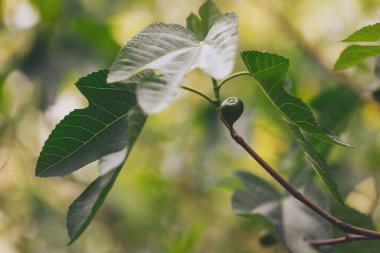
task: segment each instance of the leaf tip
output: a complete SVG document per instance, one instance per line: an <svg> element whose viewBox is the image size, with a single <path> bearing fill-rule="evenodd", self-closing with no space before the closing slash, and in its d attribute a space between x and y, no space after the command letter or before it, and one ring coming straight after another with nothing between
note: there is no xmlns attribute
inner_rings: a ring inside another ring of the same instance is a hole
<svg viewBox="0 0 380 253"><path fill-rule="evenodd" d="M35 177L46 178L50 176L44 171L46 170L43 170L37 165L35 172L35 176L37 176Z"/></svg>
<svg viewBox="0 0 380 253"><path fill-rule="evenodd" d="M76 240L77 239L70 239L68 243L67 242L67 246L71 246Z"/></svg>
<svg viewBox="0 0 380 253"><path fill-rule="evenodd" d="M238 20L236 19L238 19L238 15L236 13L232 12L228 12L226 13L221 17L229 17L230 18Z"/></svg>
<svg viewBox="0 0 380 253"><path fill-rule="evenodd" d="M36 170L35 173L35 177L42 177L40 178L44 177L41 173Z"/></svg>
<svg viewBox="0 0 380 253"><path fill-rule="evenodd" d="M333 68L334 71L339 71L345 69L345 67L341 66L340 61L339 63L339 58L334 65Z"/></svg>

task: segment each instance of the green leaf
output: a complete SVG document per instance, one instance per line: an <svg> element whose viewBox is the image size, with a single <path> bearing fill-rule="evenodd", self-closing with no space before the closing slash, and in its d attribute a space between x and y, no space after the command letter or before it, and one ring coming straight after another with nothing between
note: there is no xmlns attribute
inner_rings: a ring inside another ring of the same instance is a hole
<svg viewBox="0 0 380 253"><path fill-rule="evenodd" d="M334 66L334 70L339 70L355 66L359 64L369 57L379 55L380 53L380 46L367 46L357 45L354 45L347 47L340 55Z"/></svg>
<svg viewBox="0 0 380 253"><path fill-rule="evenodd" d="M324 187L331 196L340 203L344 203L343 202L342 198L339 192L337 184L333 174L332 173L330 168L327 163L324 159L308 142L304 137L299 128L289 123L289 127L296 139L296 140L303 150L311 162L314 170L317 174L322 182Z"/></svg>
<svg viewBox="0 0 380 253"><path fill-rule="evenodd" d="M318 124L308 106L300 99L287 93L283 87L284 79L287 73L289 66L289 60L281 56L273 54L254 51L246 51L241 53L242 58L245 65L250 73L258 82L261 89L270 100L288 121L294 124L302 129L312 136L327 142L341 145L348 146L337 137L325 131L325 129Z"/></svg>
<svg viewBox="0 0 380 253"><path fill-rule="evenodd" d="M38 159L36 169L36 176L42 177L57 176L64 176L94 161L111 154L118 153L118 161L121 163L127 151L127 137L121 138L127 134L127 119L131 108L136 106L135 89L135 85L131 84L120 87L111 87L106 83L107 71L103 70L91 74L79 80L76 85L89 102L89 106L84 109L76 109L64 118L55 128L50 135L43 148ZM135 82L143 77L138 77L134 80L131 80L131 83ZM107 168L99 168L106 172Z"/></svg>
<svg viewBox="0 0 380 253"><path fill-rule="evenodd" d="M331 225L324 220L293 197L288 195L282 196L272 186L262 179L248 172L239 172L235 175L246 185L246 190L235 190L232 199L232 207L234 212L240 215L247 215L260 214L268 218L274 224L279 235L291 252L300 253L313 253L315 252L304 239L317 239L330 238L332 233ZM329 206L324 195L320 190L313 182L308 182L301 191L318 205L328 211Z"/></svg>
<svg viewBox="0 0 380 253"><path fill-rule="evenodd" d="M123 164L116 168L105 175L99 177L89 185L86 189L70 206L67 215L67 228L70 240L68 244L71 244L78 239L88 226L103 203L108 193L112 187L120 171L123 166Z"/></svg>
<svg viewBox="0 0 380 253"><path fill-rule="evenodd" d="M245 187L245 189L236 189L232 197L232 204L233 212L237 215L262 214L266 216L268 215L266 207L270 206L274 213L269 214L270 217L275 217L275 220L281 214L277 213L280 212L280 200L282 197L280 193L271 185L267 182L253 174L248 172L240 171L234 174L241 182Z"/></svg>
<svg viewBox="0 0 380 253"><path fill-rule="evenodd" d="M358 30L342 41L345 42L375 42L380 40L380 23L376 23L376 24L366 26Z"/></svg>
<svg viewBox="0 0 380 253"><path fill-rule="evenodd" d="M199 17L198 17L193 13L192 13L187 17L186 22L186 27L191 31L192 31L197 38L199 40L203 40L206 36L204 33L203 23L202 22Z"/></svg>
<svg viewBox="0 0 380 253"><path fill-rule="evenodd" d="M137 86L137 91L138 103L145 113L149 114L160 112L169 106L175 98L179 91L183 80L186 74L198 67L215 79L222 79L228 76L233 70L238 43L237 22L237 16L233 13L226 13L218 19L212 27L207 36L203 42L198 41L194 34L188 29L179 25L173 24L154 23L146 27L134 37L126 45L121 51L112 65L107 81L111 83L115 82L124 81L146 69L161 70L162 74L159 78L144 80Z"/></svg>
<svg viewBox="0 0 380 253"><path fill-rule="evenodd" d="M114 183L137 138L142 129L146 120L146 117L136 105L129 112L128 120L129 124L127 134L129 147L128 152L122 163L105 174L100 176L88 186L86 190L70 205L67 217L67 227L70 239L69 244L73 243L84 231L88 226L101 206ZM108 161L102 160L106 162Z"/></svg>
<svg viewBox="0 0 380 253"><path fill-rule="evenodd" d="M142 112L137 105L135 91L136 82L145 77L151 75L151 72L143 73L122 86L116 87L109 86L106 82L108 71L102 70L91 74L79 80L76 85L89 102L88 108L74 110L61 121L52 132L45 144L37 161L36 175L41 177L54 176L62 176L72 172L98 159L100 175L74 202L69 209L67 220L67 225L71 243L75 241L87 227L100 207L109 191L129 154L146 120L146 116Z"/></svg>
<svg viewBox="0 0 380 253"><path fill-rule="evenodd" d="M222 14L218 8L212 0L208 0L200 7L199 11L199 15L201 17L199 18L193 13L190 14L187 18L187 22L186 27L190 30L196 35L199 40L201 40L205 39L209 31L217 20L222 16Z"/></svg>

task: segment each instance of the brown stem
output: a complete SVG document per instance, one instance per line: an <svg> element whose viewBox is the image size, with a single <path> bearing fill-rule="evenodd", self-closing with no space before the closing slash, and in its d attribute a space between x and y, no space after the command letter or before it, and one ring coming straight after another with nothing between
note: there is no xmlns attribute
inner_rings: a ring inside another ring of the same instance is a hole
<svg viewBox="0 0 380 253"><path fill-rule="evenodd" d="M361 235L352 234L348 234L342 237L329 239L315 240L307 240L307 241L311 246L315 247L319 247L323 246L340 244L354 241L365 240L376 240L377 238L370 237Z"/></svg>
<svg viewBox="0 0 380 253"><path fill-rule="evenodd" d="M261 158L245 141L234 129L233 127L229 127L225 122L221 115L221 120L226 126L229 130L232 138L257 162L279 183L294 197L301 202L318 214L320 216L337 227L343 231L347 233L353 233L353 234L365 236L373 238L380 239L380 232L369 230L351 225L340 220L332 215L328 212L318 206L308 198L292 186L274 169Z"/></svg>

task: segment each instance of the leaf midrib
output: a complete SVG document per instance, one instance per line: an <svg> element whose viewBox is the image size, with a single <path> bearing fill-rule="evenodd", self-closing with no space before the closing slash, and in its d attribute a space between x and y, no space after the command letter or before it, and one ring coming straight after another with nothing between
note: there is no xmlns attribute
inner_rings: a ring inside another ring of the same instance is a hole
<svg viewBox="0 0 380 253"><path fill-rule="evenodd" d="M87 145L90 142L96 137L122 118L129 114L129 109L127 112L123 114L119 117L115 116L117 118L109 124L105 124L105 126L102 130L97 133L87 141L82 144L76 149L71 152L55 163L44 169L38 173L36 174L39 175L44 174L45 172L63 161L83 147ZM109 111L107 110L106 110L102 107L99 106L95 104L93 104L106 111ZM86 108L87 110L90 106ZM67 167L67 165L65 169L66 171ZM103 124L105 123L101 121ZM81 116L83 116L82 114Z"/></svg>
<svg viewBox="0 0 380 253"><path fill-rule="evenodd" d="M281 62L281 63L274 65L268 68L262 69L256 72L254 72L254 75L256 75L265 71L271 70L285 64L286 65L288 65L288 62ZM276 85L278 82L280 81L276 82Z"/></svg>

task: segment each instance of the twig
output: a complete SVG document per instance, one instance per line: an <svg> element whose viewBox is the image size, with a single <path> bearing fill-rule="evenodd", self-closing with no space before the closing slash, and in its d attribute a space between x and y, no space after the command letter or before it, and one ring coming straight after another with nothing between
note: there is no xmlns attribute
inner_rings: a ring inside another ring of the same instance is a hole
<svg viewBox="0 0 380 253"><path fill-rule="evenodd" d="M377 238L370 237L361 235L352 234L348 234L342 237L329 239L315 240L307 240L307 241L311 246L316 247L320 247L329 245L333 245L345 243L354 241L371 240L377 240Z"/></svg>
<svg viewBox="0 0 380 253"><path fill-rule="evenodd" d="M292 186L274 169L252 149L238 133L237 133L233 127L230 128L225 122L222 116L220 116L222 121L226 126L229 129L231 137L257 162L279 183L281 184L283 188L287 190L289 194L290 194L315 212L320 216L340 229L345 232L368 237L372 239L380 239L380 232L369 230L351 225L340 220L329 213L317 205L304 195Z"/></svg>

